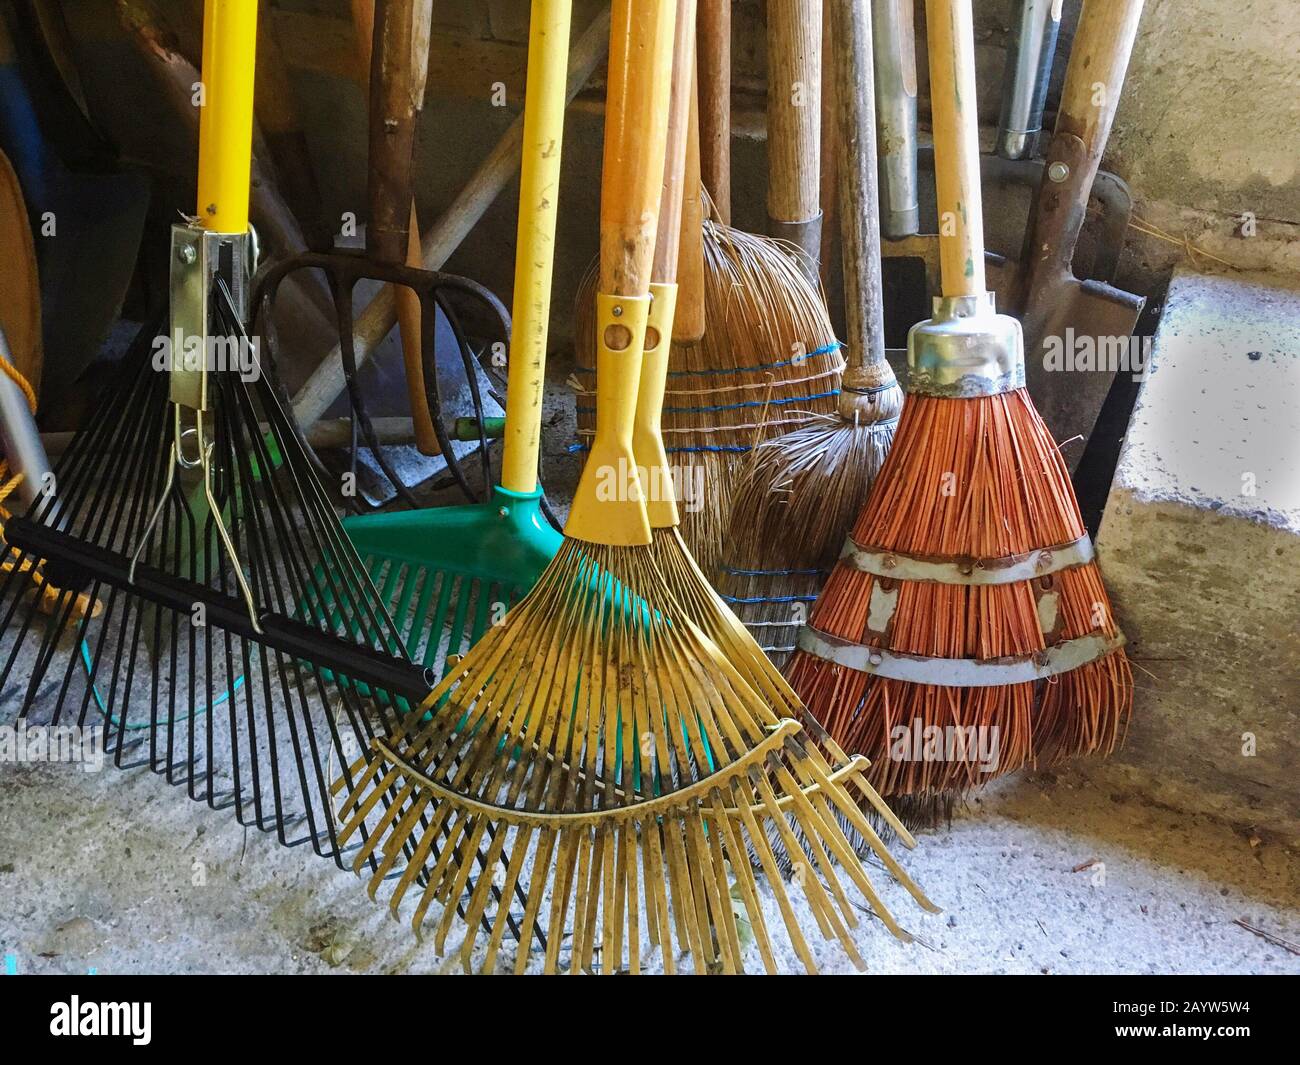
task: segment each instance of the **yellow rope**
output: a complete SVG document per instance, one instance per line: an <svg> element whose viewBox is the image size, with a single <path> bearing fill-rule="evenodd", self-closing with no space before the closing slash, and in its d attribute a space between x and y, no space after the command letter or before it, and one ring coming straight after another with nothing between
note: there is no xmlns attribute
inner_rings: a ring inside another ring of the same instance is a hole
<svg viewBox="0 0 1300 1065"><path fill-rule="evenodd" d="M1241 266L1193 244L1186 235L1180 237L1167 233L1154 224L1143 219L1136 215L1132 215L1129 225L1141 233L1181 247L1193 264L1197 264L1199 256L1235 270L1244 270Z"/></svg>
<svg viewBox="0 0 1300 1065"><path fill-rule="evenodd" d="M33 414L35 414L37 407L36 395L31 385L23 375L10 363L6 360L0 359L0 371L2 371L15 382L23 393Z"/></svg>

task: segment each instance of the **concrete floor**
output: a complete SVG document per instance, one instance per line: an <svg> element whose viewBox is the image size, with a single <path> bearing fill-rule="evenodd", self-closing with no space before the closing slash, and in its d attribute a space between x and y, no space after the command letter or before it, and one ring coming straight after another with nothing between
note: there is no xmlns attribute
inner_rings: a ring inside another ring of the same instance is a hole
<svg viewBox="0 0 1300 1065"><path fill-rule="evenodd" d="M1143 804L1117 787L1086 785L1076 775L1042 773L1005 781L958 817L951 830L923 837L904 863L945 912L934 917L920 913L894 884L885 897L918 943L898 944L874 921L864 921L856 936L871 971L878 973L1300 973L1300 956L1233 923L1240 919L1300 948L1300 854L1268 839L1257 840L1219 823ZM366 898L361 881L302 850L287 850L186 798L145 771L87 773L73 765L5 765L0 768L0 896L0 953L8 970L24 973L137 972L458 972ZM818 944L817 958L824 971L852 971L838 945Z"/></svg>

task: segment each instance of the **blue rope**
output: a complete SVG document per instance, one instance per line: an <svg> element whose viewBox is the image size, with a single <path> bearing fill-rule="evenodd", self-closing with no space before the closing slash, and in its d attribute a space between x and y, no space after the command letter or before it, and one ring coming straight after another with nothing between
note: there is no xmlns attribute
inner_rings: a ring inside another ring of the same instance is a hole
<svg viewBox="0 0 1300 1065"><path fill-rule="evenodd" d="M750 446L742 445L731 445L727 446L713 445L702 445L698 446L687 446L665 449L669 454L682 453L745 453L751 450ZM573 443L567 446L567 454L589 451L591 445L580 443Z"/></svg>
<svg viewBox="0 0 1300 1065"><path fill-rule="evenodd" d="M847 346L837 339L800 357L774 362L741 367L731 367L714 369L669 371L668 378L725 375L739 373L751 373L800 365L810 359L829 354ZM585 374L595 374L595 368L577 366L575 372Z"/></svg>
<svg viewBox="0 0 1300 1065"><path fill-rule="evenodd" d="M722 567L723 571L728 574L742 576L789 576L793 575L804 576L820 576L829 575L830 571L819 569L794 569L774 570L752 569L737 569L729 567Z"/></svg>
<svg viewBox="0 0 1300 1065"><path fill-rule="evenodd" d="M841 392L838 388L829 391L805 396L797 396L748 401L733 404L702 406L670 407L663 407L663 413L706 413L730 411L751 408L759 408L804 403L820 399L837 397ZM596 408L592 406L576 406L576 414L595 414Z"/></svg>
<svg viewBox="0 0 1300 1065"><path fill-rule="evenodd" d="M784 604L800 602L809 603L816 602L817 595L805 596L752 597L734 597L726 595L721 595L722 599L728 603L743 605L762 604L766 603L777 604Z"/></svg>

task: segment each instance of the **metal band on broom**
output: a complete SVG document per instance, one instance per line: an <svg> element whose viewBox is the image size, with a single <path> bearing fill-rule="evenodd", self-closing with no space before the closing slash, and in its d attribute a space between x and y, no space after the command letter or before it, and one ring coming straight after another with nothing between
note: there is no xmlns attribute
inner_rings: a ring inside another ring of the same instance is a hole
<svg viewBox="0 0 1300 1065"><path fill-rule="evenodd" d="M801 742L802 727L747 684L751 662L733 665L696 624L660 567L637 462L654 453L644 478L659 489L668 483L662 446L649 421L660 399L672 301L671 257L660 257L654 312L650 292L665 144L654 132L666 126L672 56L678 56L679 88L690 53L689 17L673 47L674 10L665 0L619 0L614 4L602 203L598 423L592 451L574 502L563 547L534 590L468 653L400 732L375 744L376 756L353 767L365 780L344 802L356 822L368 815L391 787L400 795L363 842L359 861L383 846L371 891L395 871L394 909L418 878L423 889L412 919L417 930L436 905L439 950L456 920L450 905L468 892L464 927L491 919L485 950L473 931L459 945L463 961L493 970L504 933L504 914L458 856L484 845L489 861L506 860L505 894L527 883L526 922L572 931L569 970L640 971L646 940L672 972L679 952L688 951L696 971L741 971L746 959L733 908L737 895L754 932L754 949L770 971L778 966L747 850L753 846L774 871L766 827L781 824L792 852L799 832L814 856L794 893L776 876L768 882L794 950L810 970L815 966L795 908L806 904L824 935L836 936L858 961L848 930L857 920L840 875L847 874L888 928L906 937L885 909L836 821L842 816L871 831L845 784L863 779L864 760L831 763ZM427 843L445 826L451 841L437 860L427 859ZM543 967L559 969L562 934L549 936ZM673 523L672 496L659 497L654 522ZM927 909L930 905L882 849L882 859ZM626 478L626 492L601 492L612 478ZM652 368L642 374L648 320ZM403 871L397 866L406 842L415 853ZM514 968L525 971L530 955L520 950ZM673 129L685 110L678 94ZM642 386L649 397L634 411Z"/></svg>
<svg viewBox="0 0 1300 1065"><path fill-rule="evenodd" d="M1030 763L1052 763L1079 753L1113 750L1131 710L1132 677L1064 463L1024 387L1023 341L1018 321L996 313L984 282L972 23L970 0L927 0L944 289L932 319L915 326L909 336L909 394L892 451L803 632L785 672L810 709L843 747L873 759L872 780L885 796L923 796L961 790Z"/></svg>

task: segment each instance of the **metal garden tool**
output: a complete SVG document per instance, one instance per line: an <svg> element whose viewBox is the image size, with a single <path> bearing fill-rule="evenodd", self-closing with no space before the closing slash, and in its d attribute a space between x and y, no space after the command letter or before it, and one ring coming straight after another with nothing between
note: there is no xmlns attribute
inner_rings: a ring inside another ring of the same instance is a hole
<svg viewBox="0 0 1300 1065"><path fill-rule="evenodd" d="M455 358L463 365L475 417L485 416L475 355L459 323L456 300L474 299L497 325L501 339L509 337L509 315L494 294L478 283L460 276L406 266L411 230L414 151L418 115L422 107L428 60L428 25L432 0L401 0L378 6L371 53L390 57L388 64L370 63L370 116L368 186L369 212L364 253L348 249L307 253L274 265L259 282L254 298L259 322L272 320L277 292L286 278L302 270L321 271L333 294L339 343L351 407L372 457L407 505L418 508L418 502L383 451L358 380L353 309L357 284L368 281L391 285L398 292L410 403L417 421L417 442L425 442L420 423L430 430L452 476L470 499L477 498L461 467L443 418L437 362ZM450 325L456 351L438 350L440 319ZM478 449L485 483L492 482L486 438Z"/></svg>
<svg viewBox="0 0 1300 1065"><path fill-rule="evenodd" d="M844 787L866 769L860 761L831 766L817 749L805 746L800 725L747 682L751 661L735 662L699 629L658 560L647 501L673 507L663 443L641 450L649 407L638 404L641 389L662 396L673 291L665 282L651 298L661 194L665 169L668 121L670 57L689 55L689 32L674 40L674 6L665 0L616 0L613 6L601 213L597 429L559 553L530 593L460 661L399 733L375 743L373 757L354 766L366 779L346 796L345 807L358 822L382 803L388 808L358 857L384 849L371 889L391 870L399 879L391 901L394 910L422 872L426 881L411 921L417 929L429 919L441 950L456 920L449 903L466 895L466 868L456 855L489 840L488 861L508 860L505 890L527 882L527 923L546 907L550 937L542 966L550 973L561 968L562 930L572 928L566 960L570 971L638 972L647 940L670 970L686 949L697 972L741 971L747 960L737 931L736 906L742 904L765 967L777 967L748 847L760 856L794 950L809 969L816 967L790 900L804 894L824 935L838 938L857 959L848 930L858 919L839 878L849 877L888 928L906 938L883 906L835 818L840 812L872 832ZM479 917L494 917L482 968L495 969L501 928L480 879L470 896L460 957L474 958ZM764 829L773 824L792 851L797 845L789 817L810 842L810 859L794 889L780 878ZM435 862L425 856L431 830L447 826L454 841ZM392 789L412 803L406 811L382 797ZM655 369L643 375L647 337ZM531 958L520 950L514 968L524 972ZM414 845L417 860L403 860L402 844Z"/></svg>
<svg viewBox="0 0 1300 1065"><path fill-rule="evenodd" d="M1003 90L996 144L997 155L1008 160L1020 160L1033 157L1037 149L1059 32L1063 0L1019 0L1008 46L1003 78Z"/></svg>
<svg viewBox="0 0 1300 1065"><path fill-rule="evenodd" d="M543 387L559 188L571 2L567 0L535 0L530 31L514 298L514 323L508 365L507 411L504 425L495 434L492 418L458 426L457 438L504 435L501 481L487 503L365 515L348 519L343 524L396 621L410 655L441 676L449 658L462 654L529 589L559 549L562 539L542 515L543 491L538 482Z"/></svg>
<svg viewBox="0 0 1300 1065"><path fill-rule="evenodd" d="M1045 176L1031 224L1025 267L1023 310L1028 385L1052 434L1062 443L1079 437L1088 440L1118 368L1140 371L1141 364L1130 359L1130 339L1146 299L1099 281L1078 279L1072 265L1093 186L1116 113L1143 6L1143 0L1086 0L1069 62L1055 131L1045 162ZM1084 451L1077 447L1072 468Z"/></svg>
<svg viewBox="0 0 1300 1065"><path fill-rule="evenodd" d="M145 764L214 809L233 809L238 820L343 863L327 784L372 738L396 727L402 709L424 698L432 678L405 655L400 636L314 473L269 360L243 326L255 248L248 224L256 3L252 0L207 0L205 20L197 217L172 227L170 343L156 346L157 321L142 330L123 364L119 382L55 468L55 490L6 523L7 560L44 560L33 598L31 572L16 564L0 583L0 687L21 717L101 729L116 765ZM52 592L53 610L32 604Z"/></svg>

